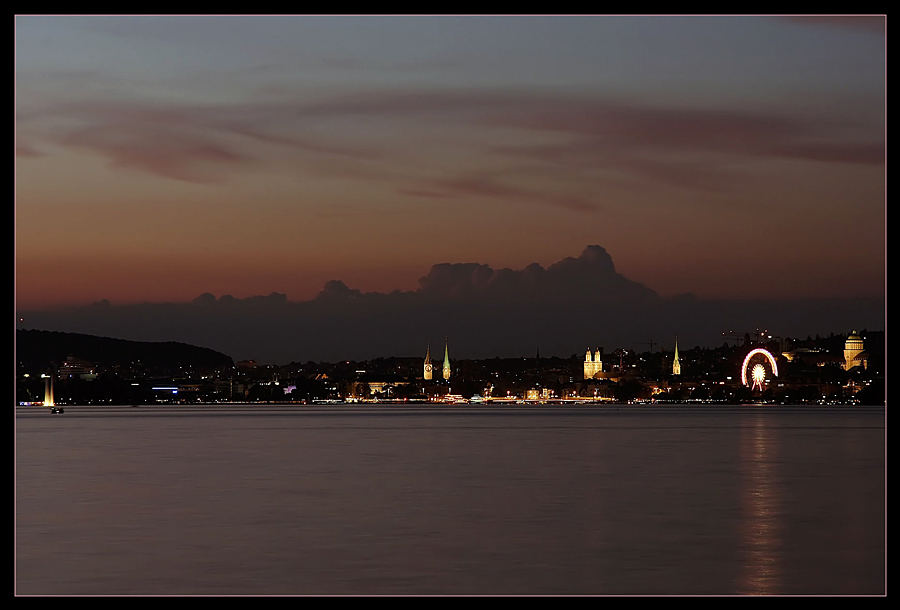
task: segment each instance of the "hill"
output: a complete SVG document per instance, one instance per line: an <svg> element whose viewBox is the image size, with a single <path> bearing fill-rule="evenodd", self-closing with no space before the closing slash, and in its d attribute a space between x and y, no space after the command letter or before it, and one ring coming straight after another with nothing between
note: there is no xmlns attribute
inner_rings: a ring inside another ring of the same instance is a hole
<svg viewBox="0 0 900 610"><path fill-rule="evenodd" d="M215 350L177 342L140 342L82 334L35 330L16 330L16 356L18 364L26 369L45 369L53 363L57 366L71 356L109 368L119 366L131 366L138 362L145 369L168 369L182 367L197 370L212 370L233 365L232 358Z"/></svg>

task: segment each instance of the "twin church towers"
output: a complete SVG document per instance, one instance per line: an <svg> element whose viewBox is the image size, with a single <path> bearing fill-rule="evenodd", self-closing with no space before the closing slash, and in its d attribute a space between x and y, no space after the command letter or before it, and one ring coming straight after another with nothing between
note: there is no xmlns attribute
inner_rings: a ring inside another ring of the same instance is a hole
<svg viewBox="0 0 900 610"><path fill-rule="evenodd" d="M603 373L602 350L598 348L593 354L589 347L586 352L583 365L584 369L584 380L601 378ZM674 359L672 363L672 375L681 375L681 362L679 354L677 335L675 339L674 355Z"/></svg>
<svg viewBox="0 0 900 610"><path fill-rule="evenodd" d="M424 364L424 380L433 380L433 367L430 354L430 344L427 348ZM445 347L444 358L442 368L442 375L444 380L449 381L451 371L448 350L448 346L445 339Z"/></svg>

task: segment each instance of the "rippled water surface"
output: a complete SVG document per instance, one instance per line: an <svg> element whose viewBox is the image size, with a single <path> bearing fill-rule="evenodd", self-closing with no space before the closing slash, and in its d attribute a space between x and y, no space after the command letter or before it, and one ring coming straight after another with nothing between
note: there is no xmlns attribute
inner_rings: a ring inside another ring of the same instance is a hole
<svg viewBox="0 0 900 610"><path fill-rule="evenodd" d="M861 407L598 407L470 408L248 407L72 407L57 417L36 406L16 410L15 586L17 595L65 595L534 594L759 594L884 595L885 585L885 409Z"/></svg>

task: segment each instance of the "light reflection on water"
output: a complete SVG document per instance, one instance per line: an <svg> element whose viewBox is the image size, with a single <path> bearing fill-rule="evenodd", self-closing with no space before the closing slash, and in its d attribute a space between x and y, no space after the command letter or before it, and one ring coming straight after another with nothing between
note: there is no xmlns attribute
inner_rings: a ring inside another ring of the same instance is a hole
<svg viewBox="0 0 900 610"><path fill-rule="evenodd" d="M16 591L25 594L884 594L884 410L811 408L759 409L650 408L512 409L326 407L67 408L64 417L21 408L16 419Z"/></svg>
<svg viewBox="0 0 900 610"><path fill-rule="evenodd" d="M737 592L741 594L772 595L780 593L782 575L780 550L781 544L780 502L777 485L778 451L777 429L768 427L764 416L753 416L744 423L741 432L742 499L743 515L741 530L746 557Z"/></svg>

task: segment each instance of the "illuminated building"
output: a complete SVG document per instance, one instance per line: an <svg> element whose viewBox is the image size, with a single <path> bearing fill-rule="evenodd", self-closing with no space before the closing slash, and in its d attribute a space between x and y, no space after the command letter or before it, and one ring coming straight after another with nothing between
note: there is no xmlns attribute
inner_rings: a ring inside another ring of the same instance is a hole
<svg viewBox="0 0 900 610"><path fill-rule="evenodd" d="M844 362L843 358L838 359L823 348L808 348L802 347L780 354L789 362L796 362L801 361L809 364L813 364L819 367L828 366L838 362L843 366Z"/></svg>
<svg viewBox="0 0 900 610"><path fill-rule="evenodd" d="M548 388L534 388L526 390L525 395L525 400L547 400L553 397L552 391Z"/></svg>
<svg viewBox="0 0 900 610"><path fill-rule="evenodd" d="M445 351L443 365L443 380L449 381L450 376L451 372L448 351L448 345L445 339Z"/></svg>
<svg viewBox="0 0 900 610"><path fill-rule="evenodd" d="M867 369L867 355L864 351L864 346L863 339L853 330L845 341L844 352L844 368L846 372L855 367L860 366Z"/></svg>
<svg viewBox="0 0 900 610"><path fill-rule="evenodd" d="M424 371L423 376L424 380L429 381L433 379L433 375L434 367L431 360L430 353L430 346L427 346L424 364ZM449 381L451 370L448 349L448 345L445 339L445 349L442 367L442 376L445 381Z"/></svg>
<svg viewBox="0 0 900 610"><path fill-rule="evenodd" d="M675 345L674 358L672 370L672 375L681 375L681 367L680 363L679 356L677 341L677 337L676 336Z"/></svg>
<svg viewBox="0 0 900 610"><path fill-rule="evenodd" d="M601 352L599 347L593 355L589 349L587 350L584 363L584 379L593 379L597 374L602 372L602 367Z"/></svg>
<svg viewBox="0 0 900 610"><path fill-rule="evenodd" d="M433 374L433 367L431 362L430 353L430 344L427 348L424 364L424 380L432 380Z"/></svg>
<svg viewBox="0 0 900 610"><path fill-rule="evenodd" d="M66 359L64 363L60 366L59 373L60 378L75 377L88 380L98 378L94 370L94 365L87 361L69 355Z"/></svg>

